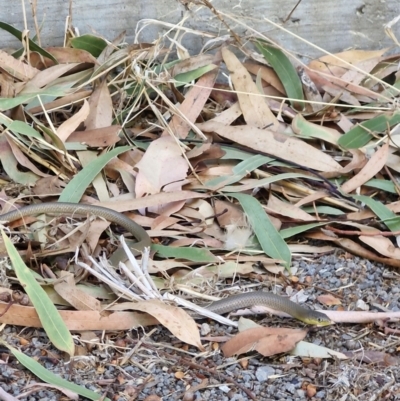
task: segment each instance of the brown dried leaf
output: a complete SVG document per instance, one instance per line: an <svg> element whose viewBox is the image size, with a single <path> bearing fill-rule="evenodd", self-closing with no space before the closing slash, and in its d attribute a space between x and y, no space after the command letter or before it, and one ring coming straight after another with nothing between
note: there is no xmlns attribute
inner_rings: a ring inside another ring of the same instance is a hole
<svg viewBox="0 0 400 401"><path fill-rule="evenodd" d="M87 63L98 64L96 58L92 56L92 54L85 50L67 47L49 47L45 49L55 57L60 64L73 63Z"/></svg>
<svg viewBox="0 0 400 401"><path fill-rule="evenodd" d="M66 141L67 142L77 142L85 144L91 147L106 147L111 146L121 140L118 134L122 127L118 125L112 125L114 126L105 127L91 130L79 131L72 132Z"/></svg>
<svg viewBox="0 0 400 401"><path fill-rule="evenodd" d="M281 95L286 95L286 92L279 78L274 70L270 67L252 62L246 62L242 64L249 72L256 76L260 76L264 81L272 86L279 91Z"/></svg>
<svg viewBox="0 0 400 401"><path fill-rule="evenodd" d="M51 83L58 78L77 66L79 64L74 63L70 64L60 64L47 68L43 71L41 71L37 74L36 74L34 78L30 80L21 92L22 93L28 93L32 90L37 90L38 88L42 88Z"/></svg>
<svg viewBox="0 0 400 401"><path fill-rule="evenodd" d="M375 176L385 166L388 156L389 146L389 142L387 142L376 151L367 163L361 170L360 172L342 185L341 190L345 193L349 193L358 188Z"/></svg>
<svg viewBox="0 0 400 401"><path fill-rule="evenodd" d="M301 140L278 133L274 133L266 129L259 129L255 127L247 126L227 126L213 121L209 121L205 123L198 124L199 129L210 132L214 131L219 135L242 145L267 154L279 157L285 160L292 161L303 166L320 171L328 172L335 171L341 171L341 166L333 158Z"/></svg>
<svg viewBox="0 0 400 401"><path fill-rule="evenodd" d="M99 206L107 207L120 212L136 210L148 207L161 206L159 205L175 202L185 201L189 199L200 198L204 198L208 195L192 191L184 191L168 192L164 192L152 195L147 196L143 198L136 198L128 199L127 200L125 196L121 199L115 198L110 200L110 201L98 203Z"/></svg>
<svg viewBox="0 0 400 401"><path fill-rule="evenodd" d="M216 78L218 74L218 69L216 68L203 75L198 81L196 85L191 88L185 96L185 99L179 108L180 112L187 118L184 120L180 114L174 114L169 125L171 131L179 138L186 138L192 127L186 120L192 123L194 123L203 109L205 104L209 97L213 87ZM162 135L169 135L166 130Z"/></svg>
<svg viewBox="0 0 400 401"><path fill-rule="evenodd" d="M268 201L266 210L267 212L271 211L274 213L284 216L299 220L308 221L313 221L316 219L306 212L302 210L298 207L287 202L284 202L272 195L270 195Z"/></svg>
<svg viewBox="0 0 400 401"><path fill-rule="evenodd" d="M399 358L381 351L374 351L366 349L361 352L345 352L346 355L350 357L354 357L357 361L362 362L369 364L372 364L383 367L394 366L398 366L400 362Z"/></svg>
<svg viewBox="0 0 400 401"><path fill-rule="evenodd" d="M325 294L318 296L317 299L319 302L325 305L331 306L334 305L341 305L341 303L340 299L337 298L330 294Z"/></svg>
<svg viewBox="0 0 400 401"><path fill-rule="evenodd" d="M368 245L377 252L378 252L382 255L393 259L400 260L400 249L394 246L390 239L388 237L378 236L369 236L359 235L360 242L361 241Z"/></svg>
<svg viewBox="0 0 400 401"><path fill-rule="evenodd" d="M187 176L188 166L187 162L182 156L181 150L174 139L170 137L161 137L151 143L140 162L136 166L139 170L136 180L136 196L140 198L147 194L153 194L158 193L167 185L171 183L176 183L183 180Z"/></svg>
<svg viewBox="0 0 400 401"><path fill-rule="evenodd" d="M113 106L111 96L108 87L106 78L100 85L96 87L89 99L90 112L85 122L85 126L87 130L109 127L112 125L113 111Z"/></svg>
<svg viewBox="0 0 400 401"><path fill-rule="evenodd" d="M115 312L107 316L97 311L75 311L59 310L59 313L65 322L69 330L79 331L92 330L129 330L143 326L144 327L159 324L158 320L146 314L133 312ZM35 308L13 304L6 314L0 317L0 323L29 327L34 327L38 328L43 327L36 312ZM0 303L0 315L5 311L8 304Z"/></svg>
<svg viewBox="0 0 400 401"><path fill-rule="evenodd" d="M201 349L203 349L196 323L183 309L169 305L156 299L136 302L129 302L115 305L113 309L123 310L130 309L139 310L148 313L154 317L173 334L182 341L195 346Z"/></svg>
<svg viewBox="0 0 400 401"><path fill-rule="evenodd" d="M4 51L0 49L0 69L2 69L12 76L21 81L27 81L31 79L40 72L40 71L25 63L15 58Z"/></svg>
<svg viewBox="0 0 400 401"><path fill-rule="evenodd" d="M231 79L237 93L241 109L245 120L248 125L259 128L269 127L270 131L277 131L279 127L279 122L268 106L266 102L260 93L250 74L247 70L234 54L226 48L222 48L222 55L225 63L229 71Z"/></svg>
<svg viewBox="0 0 400 401"><path fill-rule="evenodd" d="M54 288L59 295L77 310L86 311L100 311L102 308L101 302L83 291L77 288L75 284L74 275L70 273L66 272L61 272L62 279L57 281L54 285Z"/></svg>
<svg viewBox="0 0 400 401"><path fill-rule="evenodd" d="M238 355L255 350L264 356L269 356L274 355L292 350L295 347L296 343L304 339L307 334L307 330L280 328L259 327L246 330L238 334L221 347L225 357L230 357L234 355Z"/></svg>
<svg viewBox="0 0 400 401"><path fill-rule="evenodd" d="M50 195L59 195L62 191L66 184L65 182L54 176L50 176L42 178L37 180L33 189L33 193L39 196L44 196L46 197Z"/></svg>
<svg viewBox="0 0 400 401"><path fill-rule="evenodd" d="M86 120L89 114L90 108L88 103L85 99L80 110L74 114L60 125L57 130L57 134L61 141L65 142L70 135L75 131L80 124Z"/></svg>

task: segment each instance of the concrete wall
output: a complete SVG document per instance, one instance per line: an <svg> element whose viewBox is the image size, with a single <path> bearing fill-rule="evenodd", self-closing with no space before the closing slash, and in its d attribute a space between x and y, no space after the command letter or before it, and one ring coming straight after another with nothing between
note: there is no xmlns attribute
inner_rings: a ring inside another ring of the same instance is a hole
<svg viewBox="0 0 400 401"><path fill-rule="evenodd" d="M393 42L385 35L383 26L400 14L400 4L398 0L303 0L284 25L290 31L332 52L340 51L351 47L361 49L375 49L393 46ZM133 43L137 21L147 19L156 19L174 24L179 22L187 10L178 0L112 0L108 1L84 0L74 0L72 4L73 25L78 28L80 33L96 32L111 40L125 30L128 42ZM314 57L321 54L318 50L312 48L272 26L263 20L264 15L280 25L289 14L298 0L214 0L213 5L222 12L229 13L242 22L280 42L286 48L304 55ZM43 45L61 45L63 41L65 22L69 12L69 0L37 0L38 4L37 10L39 23L44 22L41 36ZM195 5L190 7L191 11L185 26L207 32L226 33L219 20L207 9ZM6 22L21 30L24 28L21 1L0 0L0 21ZM167 28L153 24L142 31L139 41L152 41L165 32ZM194 35L186 34L183 42L192 52L196 52L206 42L206 38ZM0 47L18 47L17 42L10 34L0 30ZM28 18L28 29L35 34L29 1L25 0L26 14ZM245 28L226 18L230 25L241 33L250 33ZM400 21L393 29L400 42Z"/></svg>

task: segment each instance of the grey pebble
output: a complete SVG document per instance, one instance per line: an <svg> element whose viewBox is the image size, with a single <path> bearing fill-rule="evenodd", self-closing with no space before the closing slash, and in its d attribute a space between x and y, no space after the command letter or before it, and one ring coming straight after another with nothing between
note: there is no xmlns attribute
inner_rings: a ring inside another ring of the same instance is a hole
<svg viewBox="0 0 400 401"><path fill-rule="evenodd" d="M262 382L265 381L271 376L275 374L275 369L272 368L272 367L265 365L267 366L262 366L258 368L257 369L255 374L258 381Z"/></svg>

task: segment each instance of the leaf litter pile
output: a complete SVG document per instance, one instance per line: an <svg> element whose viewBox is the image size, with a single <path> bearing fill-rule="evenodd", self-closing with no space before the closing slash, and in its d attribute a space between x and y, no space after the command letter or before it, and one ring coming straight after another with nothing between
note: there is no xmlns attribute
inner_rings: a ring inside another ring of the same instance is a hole
<svg viewBox="0 0 400 401"><path fill-rule="evenodd" d="M385 299L373 297L381 307L378 314L370 312L361 298L348 296L349 284L330 289L329 284L301 270L317 256L342 250L338 261L367 259L391 267L381 270L390 275L395 288L400 265L399 234L400 113L396 102L400 90L399 55L384 56L387 49L376 51L348 51L305 62L260 34L245 38L217 38L203 32L206 43L200 54L191 56L179 41L185 29L172 41L166 36L154 43L125 44L123 35L111 41L92 35L75 36L70 28L65 47L43 48L3 21L0 27L22 40L21 49L11 52L0 50L1 205L4 212L32 203L56 201L100 205L124 214L146 229L153 241L138 263L128 248L131 238L102 218L72 216L33 216L11 224L3 232L2 255L10 258L1 267L0 323L44 329L50 341L34 359L28 355L32 333L7 341L4 329L2 362L18 361L47 385L37 383L34 391L51 384L71 398L73 393L95 400L104 395L143 399L145 394L177 400L222 384L250 399L264 399L262 389L243 385L239 377L224 374L224 368L235 365L245 372L252 357L277 366L284 375L298 368L305 376L296 395L319 400L320 390L330 386L329 398L344 389L359 397L363 386L346 387L347 375L337 387L320 379L319 372L327 367L343 373L353 357L364 382L373 371L361 366L372 363L380 372L397 364L398 328L389 322L400 317L399 313L386 308ZM355 328L339 324L309 332L300 322L276 319L261 326L241 317L240 321L214 316L221 324L208 319L200 327L182 307L205 313L198 306L228 295L265 288L292 297L301 304L318 288L318 299L331 321L358 324ZM56 375L36 360L40 357L61 362L62 351L73 357L71 372L80 370L92 353L98 376L107 362L122 369L135 364L141 379L123 375L88 388ZM368 347L349 352L329 341L328 348L303 340L308 336L339 337L345 333L355 343L361 331L369 337ZM174 394L153 392L151 368L155 363L165 367L182 387ZM391 399L395 391L393 373L379 389L378 399ZM223 353L219 367L212 358ZM169 335L151 328L167 327ZM280 377L270 376L270 384Z"/></svg>

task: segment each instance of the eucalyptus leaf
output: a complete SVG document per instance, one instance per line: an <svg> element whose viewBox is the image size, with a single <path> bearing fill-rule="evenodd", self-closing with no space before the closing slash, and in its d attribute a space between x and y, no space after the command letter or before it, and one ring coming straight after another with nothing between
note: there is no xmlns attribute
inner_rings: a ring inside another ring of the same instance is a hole
<svg viewBox="0 0 400 401"><path fill-rule="evenodd" d="M75 348L73 339L66 325L55 306L48 297L46 293L34 278L30 270L25 264L15 247L3 230L2 235L5 246L15 272L20 284L26 292L36 311L46 333L50 340L56 348L67 353L73 357Z"/></svg>
<svg viewBox="0 0 400 401"><path fill-rule="evenodd" d="M108 162L120 154L133 148L129 146L122 146L114 149L100 156L91 162L86 166L77 174L74 177L67 185L64 189L59 198L59 202L79 203L83 195L87 188Z"/></svg>
<svg viewBox="0 0 400 401"><path fill-rule="evenodd" d="M240 203L246 215L251 227L255 234L265 254L273 258L284 261L285 267L289 269L291 262L291 253L287 245L280 234L275 228L264 210L258 200L251 196L246 194L230 193L226 195L236 198Z"/></svg>

